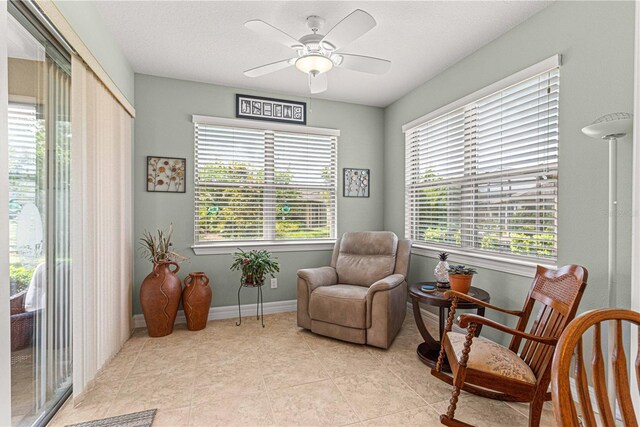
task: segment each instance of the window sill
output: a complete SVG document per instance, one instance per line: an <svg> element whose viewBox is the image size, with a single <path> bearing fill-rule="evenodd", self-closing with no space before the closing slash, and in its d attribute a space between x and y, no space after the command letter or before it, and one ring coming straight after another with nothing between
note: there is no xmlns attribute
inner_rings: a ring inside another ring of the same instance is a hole
<svg viewBox="0 0 640 427"><path fill-rule="evenodd" d="M275 253L280 252L293 252L316 251L322 251L333 250L335 244L335 240L323 240L319 241L299 241L277 242L263 242L249 241L245 242L241 241L193 245L192 249L196 255L207 255L232 254L236 252L239 248L243 250L260 250L265 249Z"/></svg>
<svg viewBox="0 0 640 427"><path fill-rule="evenodd" d="M467 264L476 267L484 268L506 273L533 278L536 272L536 266L540 265L547 268L556 269L556 265L510 258L506 256L475 253L457 249L414 244L412 245L412 254L438 259L439 253L446 251L456 263Z"/></svg>

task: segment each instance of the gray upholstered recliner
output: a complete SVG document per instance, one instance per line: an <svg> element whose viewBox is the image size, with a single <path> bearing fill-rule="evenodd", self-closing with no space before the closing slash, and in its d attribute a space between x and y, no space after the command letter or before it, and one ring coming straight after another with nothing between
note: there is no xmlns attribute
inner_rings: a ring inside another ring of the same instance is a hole
<svg viewBox="0 0 640 427"><path fill-rule="evenodd" d="M298 270L297 284L297 321L299 326L319 334L351 342L387 348L391 345L403 322L406 311L407 287L406 279L408 272L411 248L411 240L399 240L393 232L351 232L336 241L330 266Z"/></svg>

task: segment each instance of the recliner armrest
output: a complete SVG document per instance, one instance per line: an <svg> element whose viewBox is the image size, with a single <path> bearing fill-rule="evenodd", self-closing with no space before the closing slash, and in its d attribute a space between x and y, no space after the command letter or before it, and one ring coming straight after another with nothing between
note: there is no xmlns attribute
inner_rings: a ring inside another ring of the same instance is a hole
<svg viewBox="0 0 640 427"><path fill-rule="evenodd" d="M375 293L389 291L399 286L405 282L405 276L401 274L393 274L377 281L370 286L367 292L366 299L366 305L367 327L370 327L372 320L371 321L373 298Z"/></svg>
<svg viewBox="0 0 640 427"><path fill-rule="evenodd" d="M377 281L369 287L367 298L371 298L375 292L388 290L393 288L399 285L406 280L403 274L393 274Z"/></svg>
<svg viewBox="0 0 640 427"><path fill-rule="evenodd" d="M337 284L338 278L335 268L328 266L323 267L311 268L298 270L297 275L300 278L306 281L309 287L309 292L312 292L316 288L320 286L328 286Z"/></svg>

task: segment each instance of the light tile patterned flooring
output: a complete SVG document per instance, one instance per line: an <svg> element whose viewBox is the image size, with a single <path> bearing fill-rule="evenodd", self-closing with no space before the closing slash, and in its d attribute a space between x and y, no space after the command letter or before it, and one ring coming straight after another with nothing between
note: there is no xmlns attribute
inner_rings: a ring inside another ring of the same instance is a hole
<svg viewBox="0 0 640 427"><path fill-rule="evenodd" d="M451 389L430 375L429 369L419 361L414 351L421 338L409 312L402 329L389 351L352 344L315 335L296 326L296 313L282 313L265 316L265 329L253 318L244 318L241 326L235 327L235 319L211 321L204 331L189 332L184 325L177 325L173 334L162 338L147 338L145 330L138 330L102 372L93 387L75 407L69 401L52 421L50 426L60 426L153 408L159 409L153 427L261 425L278 425L439 426L439 413L446 411ZM528 406L489 400L463 393L459 402L457 417L478 426L526 426ZM554 426L552 411L546 404L542 426Z"/></svg>

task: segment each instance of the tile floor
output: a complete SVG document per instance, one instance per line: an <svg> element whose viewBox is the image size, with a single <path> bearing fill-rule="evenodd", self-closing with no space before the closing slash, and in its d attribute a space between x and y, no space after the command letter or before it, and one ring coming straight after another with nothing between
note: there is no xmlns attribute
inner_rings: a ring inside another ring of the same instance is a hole
<svg viewBox="0 0 640 427"><path fill-rule="evenodd" d="M159 409L153 427L261 425L277 425L440 426L438 415L447 409L450 388L431 376L428 368L418 360L414 350L421 339L411 315L407 315L403 328L390 349L386 350L351 344L315 335L297 327L295 313L281 313L265 316L265 329L253 318L245 318L241 326L235 327L235 319L211 321L204 331L189 332L184 325L177 325L173 334L162 338L147 338L145 330L137 330L121 351L102 372L91 389L80 402L68 402L49 425L60 426L153 408ZM527 426L527 406L484 399L464 393L461 397L456 416L478 426ZM542 426L554 426L551 407L546 405Z"/></svg>

